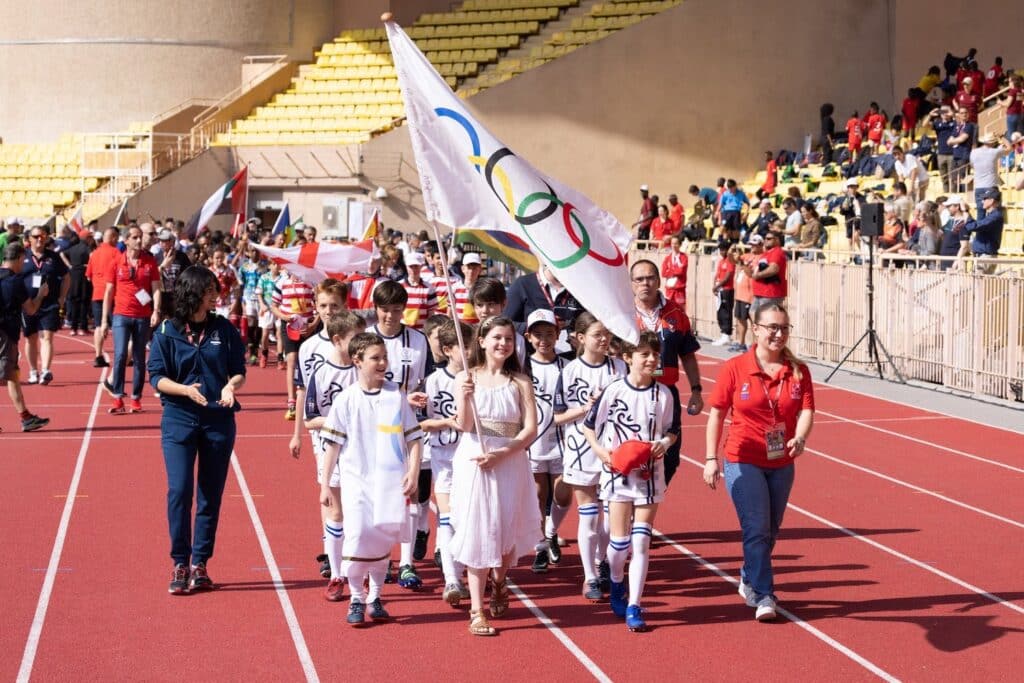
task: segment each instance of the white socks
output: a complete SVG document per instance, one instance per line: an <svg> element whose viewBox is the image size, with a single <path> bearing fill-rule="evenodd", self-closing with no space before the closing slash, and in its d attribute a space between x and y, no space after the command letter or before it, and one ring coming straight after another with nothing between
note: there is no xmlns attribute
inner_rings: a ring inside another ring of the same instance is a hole
<svg viewBox="0 0 1024 683"><path fill-rule="evenodd" d="M550 514L547 518L545 530L545 535L549 538L557 534L560 525L569 511L569 505L561 506L553 499L550 510Z"/></svg>
<svg viewBox="0 0 1024 683"><path fill-rule="evenodd" d="M326 520L324 526L324 533L323 537L324 545L324 553L328 558L331 570L331 579L341 578L342 546L343 546L344 534L342 523Z"/></svg>
<svg viewBox="0 0 1024 683"><path fill-rule="evenodd" d="M449 513L439 513L438 517L439 523L436 542L440 552L445 585L454 584L459 584L465 568L453 559L449 546L453 533L453 529L450 523Z"/></svg>
<svg viewBox="0 0 1024 683"><path fill-rule="evenodd" d="M629 605L639 605L645 583L649 565L649 550L652 534L650 524L634 522L631 535L632 555L629 570Z"/></svg>
<svg viewBox="0 0 1024 683"><path fill-rule="evenodd" d="M382 586L385 581L388 564L388 560L380 560L369 565L368 580L368 584L369 588L366 602L371 603L379 598Z"/></svg>
<svg viewBox="0 0 1024 683"><path fill-rule="evenodd" d="M597 550L598 539L598 518L600 507L598 503L582 504L578 507L579 521L578 533L579 555L583 566L586 583L597 579L595 561Z"/></svg>
<svg viewBox="0 0 1024 683"><path fill-rule="evenodd" d="M609 542L607 553L607 557L610 567L610 577L612 582L617 583L621 583L624 579L624 572L631 541L629 536L623 537L617 537L611 536Z"/></svg>
<svg viewBox="0 0 1024 683"><path fill-rule="evenodd" d="M609 543L610 533L610 517L609 504L605 502L601 504L603 513L600 525L598 529L598 548L595 549L595 561L598 563L605 560L605 553Z"/></svg>

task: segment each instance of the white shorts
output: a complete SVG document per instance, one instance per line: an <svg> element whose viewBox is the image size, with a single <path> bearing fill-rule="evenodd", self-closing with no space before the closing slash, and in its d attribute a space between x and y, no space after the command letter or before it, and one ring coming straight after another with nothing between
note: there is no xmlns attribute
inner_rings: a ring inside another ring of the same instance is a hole
<svg viewBox="0 0 1024 683"><path fill-rule="evenodd" d="M272 312L268 311L265 313L259 314L258 325L261 329L274 329L276 319Z"/></svg>
<svg viewBox="0 0 1024 683"><path fill-rule="evenodd" d="M562 473L562 479L564 483L575 486L585 487L598 486L601 478L601 472L590 472L574 468L565 468Z"/></svg>
<svg viewBox="0 0 1024 683"><path fill-rule="evenodd" d="M340 488L340 467L337 463L331 476L329 484L330 487L335 489ZM322 486L323 464L323 460L326 454L320 453L316 454L317 470L317 483Z"/></svg>
<svg viewBox="0 0 1024 683"><path fill-rule="evenodd" d="M247 317L255 317L259 315L259 307L257 301L243 301L242 306L243 311L243 315Z"/></svg>
<svg viewBox="0 0 1024 683"><path fill-rule="evenodd" d="M430 462L430 467L432 475L432 483L434 493L447 494L451 494L453 469L451 454L445 457L436 453L432 455Z"/></svg>
<svg viewBox="0 0 1024 683"><path fill-rule="evenodd" d="M555 476L562 475L563 471L563 460L559 457L545 459L530 459L531 472L535 474L542 474L546 473Z"/></svg>
<svg viewBox="0 0 1024 683"><path fill-rule="evenodd" d="M600 476L599 498L606 502L629 502L635 505L643 505L656 504L662 502L666 488L663 459L654 460L654 465L648 478L643 477L641 472L632 472L627 476L612 472L609 468L604 468Z"/></svg>

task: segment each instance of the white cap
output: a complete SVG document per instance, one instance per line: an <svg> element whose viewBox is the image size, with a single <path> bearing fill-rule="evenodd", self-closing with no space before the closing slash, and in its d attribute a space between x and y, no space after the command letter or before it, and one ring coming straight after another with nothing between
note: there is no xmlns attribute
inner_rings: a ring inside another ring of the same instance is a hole
<svg viewBox="0 0 1024 683"><path fill-rule="evenodd" d="M470 265L474 264L482 266L482 261L479 253L473 252L468 252L463 256L462 261L463 266Z"/></svg>
<svg viewBox="0 0 1024 683"><path fill-rule="evenodd" d="M528 316L526 328L528 331L534 324L541 323L547 323L557 327L556 320L554 314L551 310L541 308L534 311Z"/></svg>
<svg viewBox="0 0 1024 683"><path fill-rule="evenodd" d="M404 261L406 266L425 266L425 259L423 254L418 252L410 252L405 254Z"/></svg>
<svg viewBox="0 0 1024 683"><path fill-rule="evenodd" d="M946 201L943 204L943 206L948 206L961 205L963 202L962 198L958 195L955 194L948 197Z"/></svg>
<svg viewBox="0 0 1024 683"><path fill-rule="evenodd" d="M846 187L859 187L859 181L854 178L850 178L845 184Z"/></svg>
<svg viewBox="0 0 1024 683"><path fill-rule="evenodd" d="M649 191L649 188L647 184L642 184L640 187L641 192L645 192Z"/></svg>
<svg viewBox="0 0 1024 683"><path fill-rule="evenodd" d="M15 216L10 216L5 221L5 225L9 226L14 224L23 225L20 219Z"/></svg>
<svg viewBox="0 0 1024 683"><path fill-rule="evenodd" d="M752 245L763 244L764 241L762 236L759 234L754 234L749 238L748 243Z"/></svg>

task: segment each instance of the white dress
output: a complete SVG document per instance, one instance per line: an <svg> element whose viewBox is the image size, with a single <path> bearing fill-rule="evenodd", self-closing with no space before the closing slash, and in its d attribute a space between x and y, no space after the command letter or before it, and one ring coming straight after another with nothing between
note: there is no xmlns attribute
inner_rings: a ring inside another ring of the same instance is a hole
<svg viewBox="0 0 1024 683"><path fill-rule="evenodd" d="M542 538L541 520L534 482L526 452L521 450L505 455L491 470L483 470L469 458L503 446L521 429L522 419L519 390L515 382L511 380L497 387L476 387L475 403L485 441L484 448L480 445L475 430L463 433L453 457L453 479L451 493L451 521L454 533L449 547L455 560L473 568L499 567L503 556L513 552L515 559L534 552L534 547Z"/></svg>

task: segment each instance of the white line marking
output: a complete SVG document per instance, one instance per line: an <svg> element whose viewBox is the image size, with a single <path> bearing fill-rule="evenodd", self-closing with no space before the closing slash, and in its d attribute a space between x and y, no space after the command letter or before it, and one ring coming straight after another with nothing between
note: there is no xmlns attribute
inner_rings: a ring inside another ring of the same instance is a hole
<svg viewBox="0 0 1024 683"><path fill-rule="evenodd" d="M552 633L576 658L597 680L603 683L612 683L612 679L571 640L560 627L559 627L509 578L507 582L510 590L545 627L549 629Z"/></svg>
<svg viewBox="0 0 1024 683"><path fill-rule="evenodd" d="M16 680L20 683L28 683L31 674L57 573L72 514L97 413L102 392L102 382L106 374L105 368L100 375L100 383L97 387L89 418L82 439L73 475L69 487L40 594Z"/></svg>
<svg viewBox="0 0 1024 683"><path fill-rule="evenodd" d="M895 683L900 680L882 669L864 657L805 621L795 614L777 605L776 611L783 616L818 639L876 675L882 679L891 683ZM739 584L738 580L701 556L669 538L655 528L653 533L663 542L720 577L738 589Z"/></svg>
<svg viewBox="0 0 1024 683"><path fill-rule="evenodd" d="M822 524L906 562L922 569L1017 613L1024 616L1024 608L1012 602L956 577L932 566L928 563L918 560L874 540L860 535L838 524L789 502L787 507ZM682 455L680 460L684 460L700 468L704 468L704 463Z"/></svg>
<svg viewBox="0 0 1024 683"><path fill-rule="evenodd" d="M295 612L285 587L277 564L243 473L237 455L233 452L231 458L231 463L247 508L278 598L285 616L292 639L307 682L318 683L319 679Z"/></svg>

